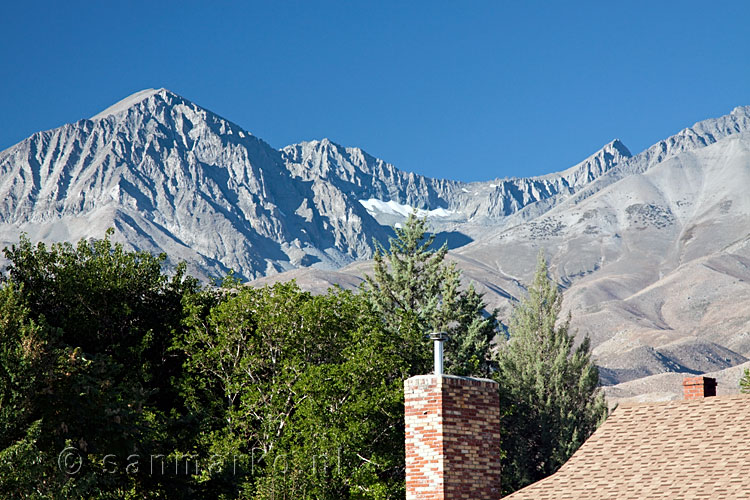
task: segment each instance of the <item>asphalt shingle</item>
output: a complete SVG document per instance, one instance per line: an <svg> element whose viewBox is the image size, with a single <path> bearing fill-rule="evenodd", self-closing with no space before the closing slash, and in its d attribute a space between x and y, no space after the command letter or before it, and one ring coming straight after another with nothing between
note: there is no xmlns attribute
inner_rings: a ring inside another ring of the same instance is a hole
<svg viewBox="0 0 750 500"><path fill-rule="evenodd" d="M576 500L711 499L750 499L750 395L735 395L692 400L623 406L616 409L607 420L584 444L558 472L505 498L513 500L534 499Z"/></svg>

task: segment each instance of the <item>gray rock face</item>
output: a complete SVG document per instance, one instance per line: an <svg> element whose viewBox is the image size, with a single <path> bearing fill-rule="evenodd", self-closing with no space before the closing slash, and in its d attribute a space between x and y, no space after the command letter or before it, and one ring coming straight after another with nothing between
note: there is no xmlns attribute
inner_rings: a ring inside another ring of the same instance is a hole
<svg viewBox="0 0 750 500"><path fill-rule="evenodd" d="M276 150L236 125L164 89L136 93L91 118L36 134L0 154L0 237L6 245L16 240L20 231L27 231L33 239L66 240L101 236L107 227L115 227L118 237L133 248L166 252L171 256L189 261L192 270L204 277L217 276L231 269L250 279L300 267L335 268L372 255L372 239L386 240L390 225L402 216L367 205L368 200L394 204L402 211L417 208L437 213L436 226L449 228L477 218L501 225L505 216L542 199L575 192L630 154L617 140L581 164L559 175L471 184L428 178L403 171L356 148L345 148L326 140L303 143Z"/></svg>
<svg viewBox="0 0 750 500"><path fill-rule="evenodd" d="M326 139L275 149L238 126L164 89L140 91L92 118L36 134L0 153L0 244L13 244L24 231L34 240L60 241L102 236L109 226L129 248L168 253L171 259L187 261L191 272L204 278L219 277L232 268L241 276L266 282L293 277L312 290L322 290L334 282L353 288L368 269L374 239L383 242L412 209L427 217L438 238L454 249L449 254L485 294L487 301L508 317L512 302L523 295L540 249L548 256L555 278L566 287L564 307L573 313L574 326L591 338L607 384L615 384L665 372L722 370L750 359L750 196L750 107L737 108L725 117L703 121L635 155L616 139L577 165L551 175L469 183L425 177L406 172L357 148L342 147Z"/></svg>
<svg viewBox="0 0 750 500"><path fill-rule="evenodd" d="M235 125L164 89L140 92L92 118L45 132L40 132L0 154L0 234L5 243L14 241L22 229L34 239L61 240L102 236L105 227L114 227L119 238L134 248L168 253L175 258L188 260L193 271L205 277L221 275L232 267L245 277L256 277L314 263L333 268L370 255L370 237L383 238L386 232L355 199L323 181L304 182L290 174L281 153Z"/></svg>

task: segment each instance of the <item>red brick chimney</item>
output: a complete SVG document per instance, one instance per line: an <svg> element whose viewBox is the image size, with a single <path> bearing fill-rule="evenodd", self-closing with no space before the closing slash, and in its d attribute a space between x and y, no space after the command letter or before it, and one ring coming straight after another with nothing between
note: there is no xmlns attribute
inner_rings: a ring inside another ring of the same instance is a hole
<svg viewBox="0 0 750 500"><path fill-rule="evenodd" d="M500 414L498 384L492 380L434 374L413 377L405 381L406 467L406 500L497 500L500 496Z"/></svg>
<svg viewBox="0 0 750 500"><path fill-rule="evenodd" d="M695 399L699 399L716 396L717 381L713 378L701 376L696 376L694 377L686 377L683 381L684 397L686 400Z"/></svg>

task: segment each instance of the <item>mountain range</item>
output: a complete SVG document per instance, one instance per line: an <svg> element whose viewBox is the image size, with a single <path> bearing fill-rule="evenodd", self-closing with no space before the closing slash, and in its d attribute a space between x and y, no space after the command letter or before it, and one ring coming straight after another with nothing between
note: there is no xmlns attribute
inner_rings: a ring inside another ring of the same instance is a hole
<svg viewBox="0 0 750 500"><path fill-rule="evenodd" d="M648 381L666 380L662 374L734 371L750 359L750 173L750 107L738 107L724 117L702 121L634 155L616 139L578 164L556 173L530 178L508 178L468 183L427 177L406 172L355 147L344 147L325 139L275 148L232 123L166 89L149 89L136 93L91 118L35 134L0 153L0 245L12 245L23 231L34 241L68 241L101 236L109 226L128 248L167 253L171 264L184 259L192 273L206 280L232 271L256 284L293 278L302 286L317 292L333 284L355 287L370 268L374 240L384 242L413 209L427 218L438 242L449 245L449 255L506 320L514 301L523 296L540 249L549 259L553 276L564 288L564 310L571 312L575 329L591 338L602 379L613 397L673 397L679 388L667 390Z"/></svg>

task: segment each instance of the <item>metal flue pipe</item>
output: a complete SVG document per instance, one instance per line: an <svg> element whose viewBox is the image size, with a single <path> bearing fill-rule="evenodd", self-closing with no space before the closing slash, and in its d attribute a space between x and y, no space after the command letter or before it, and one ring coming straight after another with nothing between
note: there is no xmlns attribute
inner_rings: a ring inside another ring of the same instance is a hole
<svg viewBox="0 0 750 500"><path fill-rule="evenodd" d="M434 374L439 376L443 376L443 342L449 338L447 332L433 332L428 335L431 340L433 340L434 346Z"/></svg>

